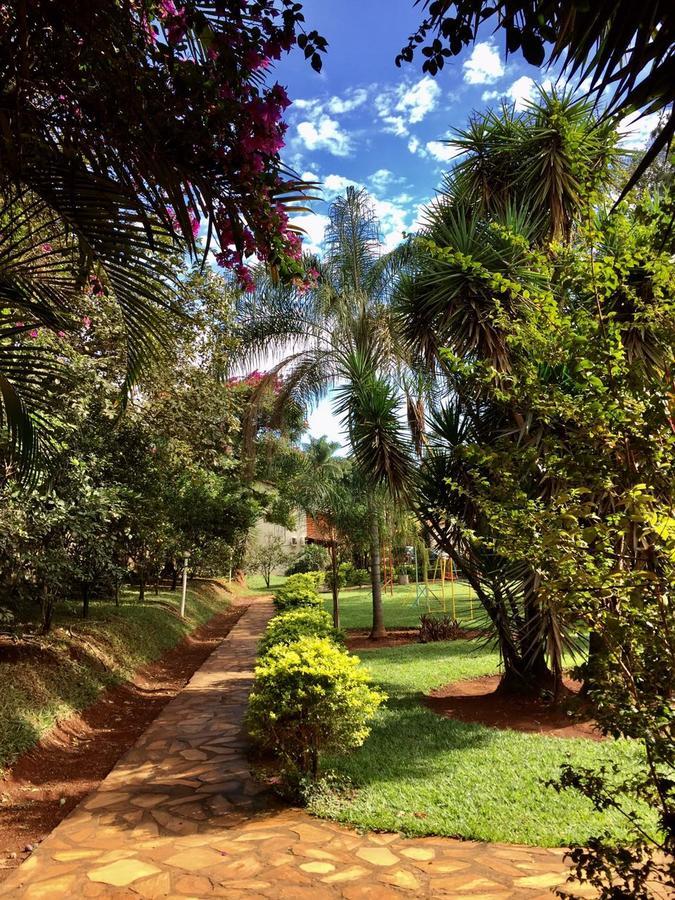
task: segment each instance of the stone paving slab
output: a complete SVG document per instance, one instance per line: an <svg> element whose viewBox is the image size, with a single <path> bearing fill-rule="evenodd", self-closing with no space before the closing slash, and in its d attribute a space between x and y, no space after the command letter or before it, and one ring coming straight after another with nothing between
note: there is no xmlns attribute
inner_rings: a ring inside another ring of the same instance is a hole
<svg viewBox="0 0 675 900"><path fill-rule="evenodd" d="M407 839L395 834L360 834L331 822L313 819L301 810L276 808L250 774L243 723L258 638L273 610L270 601L255 601L178 697L174 698L95 791L66 818L0 887L0 897L34 898L211 898L289 900L336 898L372 900L401 897L450 897L454 900L498 900L551 897L555 888L565 882L566 868L560 850L457 841L440 837Z"/></svg>

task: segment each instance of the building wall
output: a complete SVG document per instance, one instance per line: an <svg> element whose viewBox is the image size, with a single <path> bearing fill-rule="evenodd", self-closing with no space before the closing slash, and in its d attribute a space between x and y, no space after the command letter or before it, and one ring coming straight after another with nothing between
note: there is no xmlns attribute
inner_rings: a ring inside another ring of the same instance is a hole
<svg viewBox="0 0 675 900"><path fill-rule="evenodd" d="M305 513L298 509L295 513L295 528L290 530L278 525L259 519L249 535L249 542L254 546L259 546L272 539L279 538L283 542L286 552L290 556L299 555L304 548L307 536L307 522ZM287 566L283 565L274 570L274 574L282 574Z"/></svg>

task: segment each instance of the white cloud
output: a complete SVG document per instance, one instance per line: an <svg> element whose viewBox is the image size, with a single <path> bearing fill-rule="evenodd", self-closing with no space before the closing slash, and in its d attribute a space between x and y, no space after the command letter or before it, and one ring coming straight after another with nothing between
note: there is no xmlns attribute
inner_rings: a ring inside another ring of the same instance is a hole
<svg viewBox="0 0 675 900"><path fill-rule="evenodd" d="M383 131L394 134L402 137L408 135L408 129L405 121L402 116L384 115L380 117L384 123Z"/></svg>
<svg viewBox="0 0 675 900"><path fill-rule="evenodd" d="M350 137L340 126L338 122L326 115L321 115L313 121L302 121L297 126L297 132L300 139L308 150L323 149L336 156L348 156L352 149Z"/></svg>
<svg viewBox="0 0 675 900"><path fill-rule="evenodd" d="M300 176L301 180L309 182L315 182L319 180L319 178L317 174L311 171L304 171Z"/></svg>
<svg viewBox="0 0 675 900"><path fill-rule="evenodd" d="M398 245L402 239L403 233L410 230L408 223L409 213L407 208L390 200L375 198L370 197L377 217L380 223L382 234L382 252L388 252Z"/></svg>
<svg viewBox="0 0 675 900"><path fill-rule="evenodd" d="M506 96L510 98L514 103L517 111L523 110L527 105L528 102L534 99L536 91L536 85L533 79L528 76L522 76L512 83L506 92Z"/></svg>
<svg viewBox="0 0 675 900"><path fill-rule="evenodd" d="M404 114L410 124L418 123L424 119L428 113L434 109L440 95L440 89L436 81L429 76L425 76L421 80L407 88L403 86L395 110Z"/></svg>
<svg viewBox="0 0 675 900"><path fill-rule="evenodd" d="M343 450L348 447L348 438L342 427L340 420L333 411L333 398L330 396L320 401L314 408L307 418L309 429L309 434L314 437L326 436L332 441L338 442Z"/></svg>
<svg viewBox="0 0 675 900"><path fill-rule="evenodd" d="M480 98L485 102L496 98L503 97L514 103L516 111L521 111L527 108L528 103L534 101L537 96L537 84L530 76L522 76L515 81L504 91L494 90L484 91ZM550 79L546 79L538 86L548 92L554 85Z"/></svg>
<svg viewBox="0 0 675 900"><path fill-rule="evenodd" d="M462 154L463 150L451 141L440 141L434 140L426 143L426 149L431 156L440 161L446 162Z"/></svg>
<svg viewBox="0 0 675 900"><path fill-rule="evenodd" d="M639 114L629 116L621 120L618 131L622 134L620 141L620 145L624 148L632 150L640 150L646 147L651 134L658 125L659 121L659 113L652 113L640 117Z"/></svg>
<svg viewBox="0 0 675 900"><path fill-rule="evenodd" d="M385 168L380 168L368 178L368 180L373 189L377 191L383 191L389 186L396 183L402 183L406 179L395 176L393 172Z"/></svg>
<svg viewBox="0 0 675 900"><path fill-rule="evenodd" d="M348 186L361 187L360 183L353 180L337 174L330 174L323 179L323 187L325 199L331 199L339 194L344 192Z"/></svg>
<svg viewBox="0 0 675 900"><path fill-rule="evenodd" d="M307 213L295 217L291 219L291 223L304 231L303 238L303 249L308 252L318 254L321 252L325 230L329 222L329 217L323 214Z"/></svg>
<svg viewBox="0 0 675 900"><path fill-rule="evenodd" d="M340 115L350 112L364 104L368 98L368 90L364 88L356 88L348 91L345 97L332 96L327 103L327 108L330 113L334 115Z"/></svg>
<svg viewBox="0 0 675 900"><path fill-rule="evenodd" d="M501 60L498 50L491 41L476 43L470 55L463 64L465 82L471 84L492 84L504 75L504 66Z"/></svg>
<svg viewBox="0 0 675 900"><path fill-rule="evenodd" d="M426 156L426 152L422 146L420 141L417 137L413 136L408 142L408 150L413 154L418 154L422 156Z"/></svg>

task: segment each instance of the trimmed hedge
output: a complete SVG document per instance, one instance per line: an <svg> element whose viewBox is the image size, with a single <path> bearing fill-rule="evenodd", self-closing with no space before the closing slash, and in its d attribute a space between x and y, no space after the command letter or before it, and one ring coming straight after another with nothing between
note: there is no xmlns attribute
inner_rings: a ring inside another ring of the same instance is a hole
<svg viewBox="0 0 675 900"><path fill-rule="evenodd" d="M291 609L276 616L270 620L266 632L259 645L259 654L263 655L274 645L279 643L288 644L292 643L304 636L325 637L341 643L343 639L341 632L333 627L332 620L329 614L324 610L311 607L301 607L295 609Z"/></svg>
<svg viewBox="0 0 675 900"><path fill-rule="evenodd" d="M274 644L259 661L255 671L255 683L250 697L247 721L249 732L262 746L275 752L281 758L287 782L303 776L317 777L321 752L342 753L361 745L369 733L368 721L386 697L370 687L368 673L360 667L360 661L327 638L305 636L290 644Z"/></svg>
<svg viewBox="0 0 675 900"><path fill-rule="evenodd" d="M318 584L323 580L323 573L309 573L297 574L289 577L284 584L275 592L274 605L278 612L282 612L301 607L312 607L321 608L322 602L317 591Z"/></svg>

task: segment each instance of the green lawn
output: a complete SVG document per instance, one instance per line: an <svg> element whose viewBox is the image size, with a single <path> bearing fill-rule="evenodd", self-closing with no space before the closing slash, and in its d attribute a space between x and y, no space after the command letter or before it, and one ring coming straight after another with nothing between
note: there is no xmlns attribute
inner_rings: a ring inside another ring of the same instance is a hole
<svg viewBox="0 0 675 900"><path fill-rule="evenodd" d="M419 625L420 614L429 610L435 613L444 613L439 583L430 586L435 595L420 601L420 606L416 605L416 585L395 586L393 596L388 592L383 595L385 625L390 628L415 627ZM361 589L344 589L340 594L341 624L343 628L369 628L372 623L372 601L370 587ZM465 625L478 625L484 622L484 611L473 595L473 602L470 601L470 590L466 584L458 582L454 584L455 596L455 611L458 619ZM446 583L446 612L452 615L451 586ZM325 595L324 602L326 610L332 611L332 597Z"/></svg>
<svg viewBox="0 0 675 900"><path fill-rule="evenodd" d="M362 748L347 757L326 759L325 766L350 780L356 791L339 794L320 794L311 800L311 809L316 814L372 829L397 830L416 835L435 834L481 840L551 846L582 842L606 828L619 840L626 838L624 819L613 813L596 814L587 800L570 791L559 795L542 782L556 776L561 762L591 765L617 761L624 769L633 768L639 749L627 741L569 740L466 724L442 718L420 705L420 694L448 682L495 672L499 666L496 655L475 642L458 641L360 652L361 658L390 699L378 713L370 736Z"/></svg>
<svg viewBox="0 0 675 900"><path fill-rule="evenodd" d="M285 583L287 576L279 575L275 575L271 576L269 589L265 584L264 579L262 575L248 575L246 579L248 591L244 590L244 594L248 593L255 594L267 593L273 591Z"/></svg>

